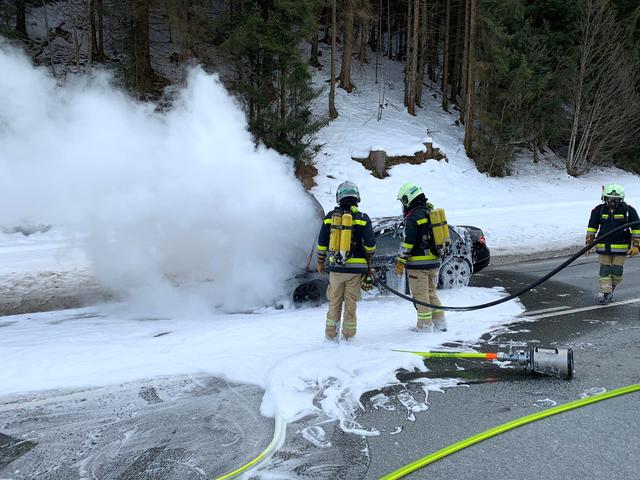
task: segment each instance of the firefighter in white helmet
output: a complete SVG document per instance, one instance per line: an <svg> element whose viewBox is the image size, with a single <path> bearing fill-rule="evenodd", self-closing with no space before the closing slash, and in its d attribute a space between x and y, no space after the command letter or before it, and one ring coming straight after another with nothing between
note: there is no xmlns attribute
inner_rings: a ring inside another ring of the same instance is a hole
<svg viewBox="0 0 640 480"><path fill-rule="evenodd" d="M402 204L404 219L404 237L395 266L395 271L398 276L402 276L406 267L410 291L414 299L435 305L442 305L436 292L438 270L440 265L440 260L435 243L429 215L430 207L421 187L412 183L406 183L400 188L397 198ZM432 322L436 330L447 331L447 326L443 311L416 304L417 322L416 327L419 331L430 327Z"/></svg>
<svg viewBox="0 0 640 480"><path fill-rule="evenodd" d="M639 253L640 245L640 226L636 225L619 231L596 245L599 263L599 284L600 288L599 303L606 304L612 302L613 292L617 285L623 281L623 268L626 255L634 256ZM603 189L601 198L602 202L592 210L588 226L585 244L593 242L595 238L627 223L638 221L638 212L631 206L624 202L625 193L623 186L616 184L607 184ZM586 255L591 253L587 250Z"/></svg>

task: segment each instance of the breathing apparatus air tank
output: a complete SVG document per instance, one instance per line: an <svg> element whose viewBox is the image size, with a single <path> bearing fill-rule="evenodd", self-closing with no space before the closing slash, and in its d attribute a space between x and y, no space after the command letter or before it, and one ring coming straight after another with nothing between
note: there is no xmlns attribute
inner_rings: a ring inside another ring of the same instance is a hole
<svg viewBox="0 0 640 480"><path fill-rule="evenodd" d="M330 261L335 264L342 265L346 262L350 254L352 235L353 216L348 213L341 214L336 212L332 215L331 222L329 245Z"/></svg>
<svg viewBox="0 0 640 480"><path fill-rule="evenodd" d="M351 214L346 213L342 215L342 225L340 235L340 255L342 262L346 262L347 258L349 257L351 245L352 235L353 218Z"/></svg>
<svg viewBox="0 0 640 480"><path fill-rule="evenodd" d="M342 215L339 213L333 213L331 220L330 236L329 245L329 251L332 256L334 256L339 253L340 247L340 241L342 221Z"/></svg>
<svg viewBox="0 0 640 480"><path fill-rule="evenodd" d="M432 209L429 215L433 233L433 236L436 247L441 248L450 242L450 236L445 212L443 208Z"/></svg>

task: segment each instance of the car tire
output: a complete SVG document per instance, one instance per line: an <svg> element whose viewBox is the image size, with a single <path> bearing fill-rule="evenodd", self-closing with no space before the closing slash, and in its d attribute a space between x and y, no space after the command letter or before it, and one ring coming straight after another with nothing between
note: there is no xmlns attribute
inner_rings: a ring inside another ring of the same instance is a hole
<svg viewBox="0 0 640 480"><path fill-rule="evenodd" d="M440 267L438 275L438 288L444 289L457 288L467 286L471 277L473 270L472 266L468 259L460 256L455 256L446 260Z"/></svg>
<svg viewBox="0 0 640 480"><path fill-rule="evenodd" d="M326 294L327 282L317 279L299 285L294 291L293 296L293 301L296 306L305 305L309 305L318 306L326 300Z"/></svg>

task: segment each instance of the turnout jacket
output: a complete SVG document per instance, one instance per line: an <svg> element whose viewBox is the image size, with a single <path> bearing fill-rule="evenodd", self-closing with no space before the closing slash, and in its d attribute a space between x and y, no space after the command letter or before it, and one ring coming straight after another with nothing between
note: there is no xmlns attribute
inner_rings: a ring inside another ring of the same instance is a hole
<svg viewBox="0 0 640 480"><path fill-rule="evenodd" d="M433 238L432 226L429 217L429 210L426 204L422 204L414 207L406 213L404 221L404 239L400 246L400 252L397 260L405 264L408 270L423 270L439 268L440 262Z"/></svg>
<svg viewBox="0 0 640 480"><path fill-rule="evenodd" d="M338 207L335 208L325 216L323 222L319 235L317 248L318 258L323 258L329 253L329 271L333 272L363 274L367 273L369 269L368 260L372 257L375 252L375 237L371 221L367 214L359 211L356 206L352 206L349 211ZM353 218L351 246L350 254L346 261L343 265L336 264L333 257L328 250L331 227L331 219L334 213L344 214L349 212Z"/></svg>
<svg viewBox="0 0 640 480"><path fill-rule="evenodd" d="M621 201L615 211L611 211L604 202L592 210L587 230L587 236L591 236L595 237L600 236L624 224L639 220L637 211L631 206ZM640 244L640 225L636 225L620 231L605 239L596 245L597 254L614 255L625 255L629 249L631 243Z"/></svg>

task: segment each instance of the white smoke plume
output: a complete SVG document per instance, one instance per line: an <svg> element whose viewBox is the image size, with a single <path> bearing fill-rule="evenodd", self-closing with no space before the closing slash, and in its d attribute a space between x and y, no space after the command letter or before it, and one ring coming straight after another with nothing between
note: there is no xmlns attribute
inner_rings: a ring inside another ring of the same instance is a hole
<svg viewBox="0 0 640 480"><path fill-rule="evenodd" d="M255 148L242 112L214 74L210 76L197 67L191 71L188 82L170 111L158 113L153 105L135 101L111 85L107 74L99 74L59 87L43 68L34 68L25 56L0 43L0 225L30 217L84 235L86 250L98 279L108 288L149 303L194 301L234 311L267 304L285 293L283 283L302 268L318 228L311 201L293 175L291 160L263 147Z"/></svg>

